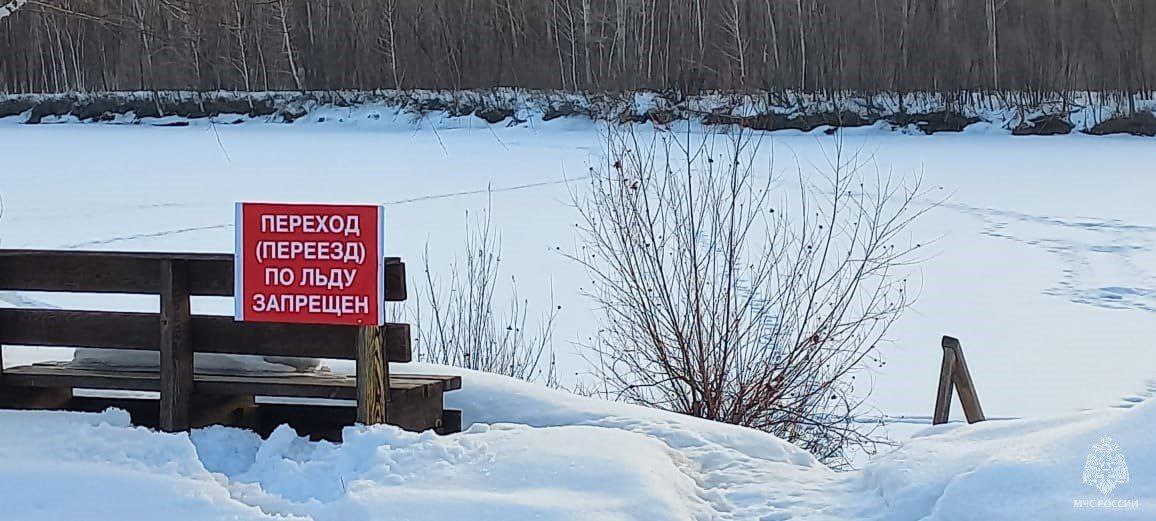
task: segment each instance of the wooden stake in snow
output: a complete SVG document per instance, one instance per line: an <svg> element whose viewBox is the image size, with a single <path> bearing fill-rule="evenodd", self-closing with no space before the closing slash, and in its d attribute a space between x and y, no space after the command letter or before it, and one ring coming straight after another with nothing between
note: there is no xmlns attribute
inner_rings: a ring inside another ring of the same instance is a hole
<svg viewBox="0 0 1156 521"><path fill-rule="evenodd" d="M985 419L979 400L958 339L945 335L942 339L942 347L944 352L932 424L942 424L948 421L950 411L953 388L958 390L961 402L968 423L974 423Z"/></svg>
<svg viewBox="0 0 1156 521"><path fill-rule="evenodd" d="M0 7L0 20L12 14L21 7L26 4L30 0L13 0Z"/></svg>

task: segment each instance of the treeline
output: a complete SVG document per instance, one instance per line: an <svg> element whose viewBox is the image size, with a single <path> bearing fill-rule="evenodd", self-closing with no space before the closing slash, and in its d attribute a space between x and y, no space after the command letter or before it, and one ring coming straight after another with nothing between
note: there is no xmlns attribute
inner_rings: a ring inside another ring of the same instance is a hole
<svg viewBox="0 0 1156 521"><path fill-rule="evenodd" d="M0 89L9 93L123 90L299 90L421 88L458 89L504 86L572 90L675 89L684 92L721 89L884 92L989 90L1150 92L1156 79L1156 30L1156 2L1145 0L38 0L0 21Z"/></svg>

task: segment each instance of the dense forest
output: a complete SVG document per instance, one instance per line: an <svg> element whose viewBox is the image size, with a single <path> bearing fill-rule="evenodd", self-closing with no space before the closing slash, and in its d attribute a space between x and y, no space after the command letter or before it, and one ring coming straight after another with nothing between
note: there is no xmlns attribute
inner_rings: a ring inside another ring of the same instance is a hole
<svg viewBox="0 0 1156 521"><path fill-rule="evenodd" d="M292 90L516 87L573 90L674 89L684 92L782 90L883 92L984 90L1150 92L1156 77L1156 30L1156 3L1148 0L34 0L0 22L0 90L11 93L128 90Z"/></svg>

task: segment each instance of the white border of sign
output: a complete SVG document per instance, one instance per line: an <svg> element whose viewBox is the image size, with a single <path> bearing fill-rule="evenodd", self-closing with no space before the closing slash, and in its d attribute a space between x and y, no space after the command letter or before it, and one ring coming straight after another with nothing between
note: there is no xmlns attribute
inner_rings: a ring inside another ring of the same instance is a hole
<svg viewBox="0 0 1156 521"><path fill-rule="evenodd" d="M380 326L385 324L385 251L385 209L384 205L377 205L378 221L378 250L376 255L378 266L378 287L377 296L378 320L376 325Z"/></svg>
<svg viewBox="0 0 1156 521"><path fill-rule="evenodd" d="M244 296L243 275L244 271L243 238L243 202L235 202L235 219L234 223L235 231L234 258L234 305L235 309L234 317L236 321L244 321Z"/></svg>

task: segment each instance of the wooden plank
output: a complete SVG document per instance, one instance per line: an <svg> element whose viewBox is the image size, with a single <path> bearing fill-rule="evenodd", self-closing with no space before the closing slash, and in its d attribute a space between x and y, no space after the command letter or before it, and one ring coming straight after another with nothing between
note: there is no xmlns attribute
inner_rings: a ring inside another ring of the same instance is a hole
<svg viewBox="0 0 1156 521"><path fill-rule="evenodd" d="M441 426L437 429L437 433L443 435L458 433L462 431L462 410L445 409L442 414Z"/></svg>
<svg viewBox="0 0 1156 521"><path fill-rule="evenodd" d="M162 260L160 264L161 293L160 316L160 411L159 426L161 430L172 432L188 429L190 424L190 401L193 391L193 375L194 371L189 286L185 262L180 260Z"/></svg>
<svg viewBox="0 0 1156 521"><path fill-rule="evenodd" d="M159 292L161 284L159 266L162 261L182 261L187 268L190 295L203 296L234 296L233 255L226 253L169 253L37 250L0 250L0 290L112 293L133 293L154 294ZM398 257L386 257L385 261L386 301L402 301L406 300L405 265Z"/></svg>
<svg viewBox="0 0 1156 521"><path fill-rule="evenodd" d="M256 376L248 375L195 375L197 392L209 394L251 394L261 396L272 396L333 399L353 401L357 399L357 380L351 376L331 375L318 375L306 373L289 373L281 375ZM444 391L445 387L442 381L423 379L391 378L389 382L390 391L407 391L415 389L431 393Z"/></svg>
<svg viewBox="0 0 1156 521"><path fill-rule="evenodd" d="M338 399L353 401L357 399L357 382L350 376L288 373L272 375L222 375L194 374L194 392L199 395L243 395ZM74 368L54 363L11 368L6 374L9 387L113 389L137 391L160 391L160 378L156 372L99 370ZM427 376L420 378L405 376L393 376L389 382L391 396L397 392L415 390L420 394L440 394L459 381L456 376Z"/></svg>
<svg viewBox="0 0 1156 521"><path fill-rule="evenodd" d="M143 259L116 259L94 256L89 258L49 253L21 255L17 252L4 251L0 256L0 290L63 291L154 293L158 290L157 262Z"/></svg>
<svg viewBox="0 0 1156 521"><path fill-rule="evenodd" d="M420 387L404 391L400 390L396 391L391 389L388 414L389 418L389 423L410 431L420 431L440 428L442 423L443 407L443 392L431 392L430 387Z"/></svg>
<svg viewBox="0 0 1156 521"><path fill-rule="evenodd" d="M391 383L395 380L413 380L431 382L437 382L441 384L444 391L452 391L461 389L462 383L461 377L456 375L435 375L413 374L406 373L402 374L391 374Z"/></svg>
<svg viewBox="0 0 1156 521"><path fill-rule="evenodd" d="M23 257L33 257L40 258L57 256L61 257L76 258L88 261L103 259L128 259L154 261L170 260L191 261L213 261L232 260L233 253L177 252L118 251L90 250L19 249L0 249L0 257L18 258Z"/></svg>
<svg viewBox="0 0 1156 521"><path fill-rule="evenodd" d="M329 358L355 360L358 330L357 326L236 322L231 317L213 316L193 316L193 327L196 351L204 353L227 353L272 356ZM383 326L388 359L393 362L410 362L412 357L410 325L391 323Z"/></svg>
<svg viewBox="0 0 1156 521"><path fill-rule="evenodd" d="M18 250L0 250L0 290L8 290L155 294L161 290L160 263L166 261L181 261L187 266L190 294L201 295L232 296L232 255L177 253L166 254L154 253Z"/></svg>
<svg viewBox="0 0 1156 521"><path fill-rule="evenodd" d="M225 425L250 428L256 427L252 412L255 407L252 396L208 396L194 395L192 400L190 426L196 428L212 425ZM78 396L73 398L62 407L70 411L98 412L114 407L127 411L130 415L133 425L155 428L159 427L158 407L157 400L144 398Z"/></svg>
<svg viewBox="0 0 1156 521"><path fill-rule="evenodd" d="M160 376L155 372L105 371L85 370L53 365L34 365L10 368L5 371L5 384L9 386L50 388L62 387L96 389L113 389L135 391L160 391Z"/></svg>
<svg viewBox="0 0 1156 521"><path fill-rule="evenodd" d="M229 394L244 393L259 396L274 396L352 400L356 399L356 382L351 378L304 378L291 376L277 377L255 377L212 375L197 375L196 380L196 388L199 393L212 394Z"/></svg>
<svg viewBox="0 0 1156 521"><path fill-rule="evenodd" d="M391 258L387 257L385 260L385 301L405 301L407 298L407 290L405 265L400 258Z"/></svg>
<svg viewBox="0 0 1156 521"><path fill-rule="evenodd" d="M278 426L286 424L302 435L308 434L312 440L323 439L334 442L341 442L343 428L356 423L356 408L351 406L322 406L298 404L271 404L261 403L256 406L257 427L256 431L263 436L267 436Z"/></svg>
<svg viewBox="0 0 1156 521"><path fill-rule="evenodd" d="M271 432L277 425L288 424L300 433L320 433L327 439L334 441L341 441L340 435L343 427L356 422L356 408L343 406L315 406L278 403L280 404L257 404L257 411L264 433ZM441 411L441 400L431 397L413 405L414 414L405 414L401 422L396 422L391 419L391 425L396 425L404 429L419 432L434 429L440 434L460 432L461 426L460 411ZM404 397L391 392L391 403L408 403Z"/></svg>
<svg viewBox="0 0 1156 521"><path fill-rule="evenodd" d="M232 317L216 316L193 316L193 327L196 352L246 354L265 356L307 357L355 360L358 326L237 322ZM386 352L391 362L410 362L412 357L411 330L409 324L389 323L383 326Z"/></svg>
<svg viewBox="0 0 1156 521"><path fill-rule="evenodd" d="M67 410L85 412L100 412L112 407L128 412L133 425L157 428L159 419L157 400L144 398L109 397L75 396L67 406Z"/></svg>
<svg viewBox="0 0 1156 521"><path fill-rule="evenodd" d="M390 376L389 383L390 390L400 389L402 390L419 388L426 389L422 392L442 392L447 390L446 385L454 380L457 376L444 376L440 377L412 378L405 375ZM354 380L351 376L348 381Z"/></svg>
<svg viewBox="0 0 1156 521"><path fill-rule="evenodd" d="M406 363L412 361L411 329L409 324L388 323L381 327L383 338L385 353L389 362Z"/></svg>
<svg viewBox="0 0 1156 521"><path fill-rule="evenodd" d="M131 371L100 369L85 369L52 364L33 365L11 368L9 385L27 387L64 387L94 389L145 391L159 391L161 387L159 373L151 371ZM194 375L194 387L197 392L222 395L235 394L260 394L253 391L263 386L269 389L285 388L292 397L296 391L302 396L325 395L332 393L330 389L343 386L348 388L347 397L353 400L355 384L351 379L333 379L285 378L242 376L199 375ZM316 387L325 387L324 391L316 391Z"/></svg>
<svg viewBox="0 0 1156 521"><path fill-rule="evenodd" d="M160 319L158 313L78 311L47 309L0 309L0 344L42 346L54 346L157 350L160 344L160 332L156 326ZM248 355L356 359L356 344L357 328L353 326L235 322L231 316L197 316L190 318L194 352L244 354ZM386 346L391 362L407 362L411 360L411 344L410 327L406 324L386 324L385 329Z"/></svg>
<svg viewBox="0 0 1156 521"><path fill-rule="evenodd" d="M3 375L4 365L3 358L4 342L2 338L5 328L2 322L0 322L0 385L3 385Z"/></svg>
<svg viewBox="0 0 1156 521"><path fill-rule="evenodd" d="M158 350L160 342L160 332L157 328L160 319L158 313L140 313L75 311L48 309L0 309L0 343L11 345L56 346L140 349Z"/></svg>
<svg viewBox="0 0 1156 521"><path fill-rule="evenodd" d="M953 351L956 362L953 374L953 382L958 391L959 397L968 423L984 421L985 417L971 376L959 340L948 336L944 336L942 342L944 349Z"/></svg>
<svg viewBox="0 0 1156 521"><path fill-rule="evenodd" d="M7 386L0 386L0 408L32 410L43 409L58 409L66 406L72 397L72 390L68 388L42 388Z"/></svg>
<svg viewBox="0 0 1156 521"><path fill-rule="evenodd" d="M947 422L950 414L951 400L953 392L953 380L952 376L956 362L955 351L944 345L943 350L943 356L938 384L937 396L933 415L932 424L935 425L942 424Z"/></svg>
<svg viewBox="0 0 1156 521"><path fill-rule="evenodd" d="M357 422L368 425L386 423L388 416L387 406L389 382L389 370L384 344L382 329L375 326L360 327L357 342L356 376L357 384Z"/></svg>
<svg viewBox="0 0 1156 521"><path fill-rule="evenodd" d="M194 316L192 325L196 352L209 353L227 353L271 356L355 359L356 327L350 326L248 322L238 322L228 316ZM408 352L409 346L399 346L404 348Z"/></svg>

